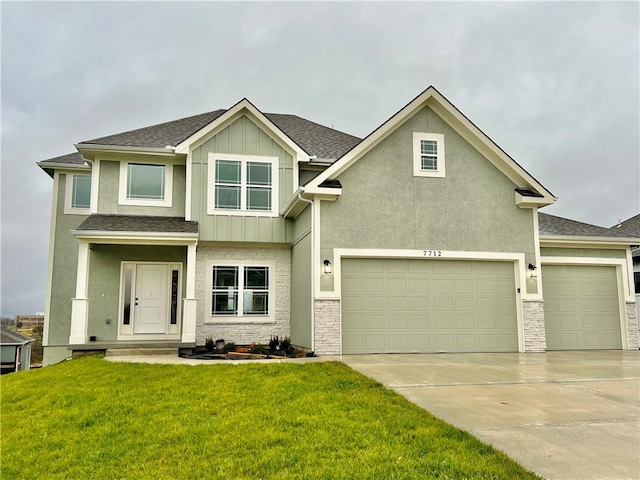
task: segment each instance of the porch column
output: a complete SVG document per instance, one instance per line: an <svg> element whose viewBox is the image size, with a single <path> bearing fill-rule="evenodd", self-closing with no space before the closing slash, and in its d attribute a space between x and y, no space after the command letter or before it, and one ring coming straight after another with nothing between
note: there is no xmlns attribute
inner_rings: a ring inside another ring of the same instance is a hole
<svg viewBox="0 0 640 480"><path fill-rule="evenodd" d="M69 342L70 345L79 345L88 343L88 338L87 334L88 330L88 282L89 260L89 243L85 241L79 241L76 291L75 298L72 299L71 320L71 324Z"/></svg>
<svg viewBox="0 0 640 480"><path fill-rule="evenodd" d="M188 343L192 343L196 341L196 311L197 301L195 295L196 273L196 244L187 246L186 286L186 296L183 300L183 313L182 320L183 324L182 333L182 342Z"/></svg>

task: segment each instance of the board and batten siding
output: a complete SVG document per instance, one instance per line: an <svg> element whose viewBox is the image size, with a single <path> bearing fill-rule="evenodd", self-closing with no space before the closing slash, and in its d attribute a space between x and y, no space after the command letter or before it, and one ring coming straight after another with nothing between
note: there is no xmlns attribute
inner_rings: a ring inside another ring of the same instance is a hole
<svg viewBox="0 0 640 480"><path fill-rule="evenodd" d="M207 189L213 187L208 184L208 153L278 157L279 163L278 181L279 185L278 212L293 194L293 157L265 132L246 116L243 116L193 150L192 155L191 219L199 222L200 239L204 241L233 241L283 243L292 241L291 222L281 217L257 217L249 215L207 215Z"/></svg>
<svg viewBox="0 0 640 480"><path fill-rule="evenodd" d="M312 242L311 225L311 208L307 207L294 221L294 238L291 253L291 317L290 321L291 339L292 344L300 347L311 348L311 332L312 276L311 268L312 254L311 246Z"/></svg>
<svg viewBox="0 0 640 480"><path fill-rule="evenodd" d="M533 210L519 208L515 203L514 190L517 186L432 110L426 107L413 116L338 177L343 187L341 196L334 202L321 202L321 258L333 261L333 248L434 250L453 251L524 253L526 263L536 264ZM415 177L413 173L413 132L439 133L444 135L446 167L446 178ZM321 275L321 290L333 291L333 274ZM537 293L536 281L529 279L527 283L527 294Z"/></svg>

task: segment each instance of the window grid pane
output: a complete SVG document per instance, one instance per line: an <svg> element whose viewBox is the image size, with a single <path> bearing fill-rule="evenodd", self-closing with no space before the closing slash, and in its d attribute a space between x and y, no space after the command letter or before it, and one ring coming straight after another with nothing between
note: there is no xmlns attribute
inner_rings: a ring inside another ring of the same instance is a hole
<svg viewBox="0 0 640 480"><path fill-rule="evenodd" d="M271 186L271 163L255 162L247 162L247 181L248 185L256 185Z"/></svg>
<svg viewBox="0 0 640 480"><path fill-rule="evenodd" d="M212 315L238 315L238 296L239 290L238 286L239 278L239 268L236 266L213 266L213 273L212 300Z"/></svg>
<svg viewBox="0 0 640 480"><path fill-rule="evenodd" d="M72 196L72 201L71 206L74 208L90 208L91 184L91 175L73 175Z"/></svg>
<svg viewBox="0 0 640 480"><path fill-rule="evenodd" d="M128 164L127 194L127 198L134 199L145 199L164 200L165 196L165 165Z"/></svg>
<svg viewBox="0 0 640 480"><path fill-rule="evenodd" d="M267 211L271 210L271 188L263 188L249 187L247 190L247 209L252 210L258 210Z"/></svg>
<svg viewBox="0 0 640 480"><path fill-rule="evenodd" d="M216 185L215 190L215 208L230 209L241 209L240 200L241 186L222 186Z"/></svg>
<svg viewBox="0 0 640 480"><path fill-rule="evenodd" d="M236 161L224 160L216 160L216 183L227 184L241 184L240 166L240 162Z"/></svg>
<svg viewBox="0 0 640 480"><path fill-rule="evenodd" d="M437 155L437 142L434 140L421 140L421 154L426 155Z"/></svg>
<svg viewBox="0 0 640 480"><path fill-rule="evenodd" d="M421 169L424 170L437 170L437 157L431 156L427 156L423 155L422 157L421 155Z"/></svg>

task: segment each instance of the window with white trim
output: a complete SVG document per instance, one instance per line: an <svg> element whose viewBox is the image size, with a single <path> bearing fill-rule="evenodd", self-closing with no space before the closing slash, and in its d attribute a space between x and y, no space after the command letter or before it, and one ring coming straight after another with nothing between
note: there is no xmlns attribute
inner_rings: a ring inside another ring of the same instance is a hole
<svg viewBox="0 0 640 480"><path fill-rule="evenodd" d="M228 260L210 260L206 261L208 291L206 305L207 313L204 319L209 322L259 322L272 321L274 314L274 278L275 266L268 262L264 263L247 260L240 261Z"/></svg>
<svg viewBox="0 0 640 480"><path fill-rule="evenodd" d="M122 162L120 170L119 203L123 205L157 206L170 207L172 203L172 183L173 165L169 164L138 162Z"/></svg>
<svg viewBox="0 0 640 480"><path fill-rule="evenodd" d="M210 154L208 166L209 172L208 213L213 214L218 213L277 216L277 185L278 159L274 157L261 157L215 154Z"/></svg>
<svg viewBox="0 0 640 480"><path fill-rule="evenodd" d="M413 164L414 176L439 177L445 177L444 134L438 134L414 132L413 137Z"/></svg>
<svg viewBox="0 0 640 480"><path fill-rule="evenodd" d="M80 214L85 215L89 214L91 201L91 174L73 174L69 173L67 176L65 202L65 214Z"/></svg>

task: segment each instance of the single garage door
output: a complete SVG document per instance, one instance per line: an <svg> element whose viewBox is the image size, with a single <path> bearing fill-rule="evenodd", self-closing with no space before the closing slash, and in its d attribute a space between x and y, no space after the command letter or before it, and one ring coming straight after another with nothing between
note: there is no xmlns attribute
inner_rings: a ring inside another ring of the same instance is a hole
<svg viewBox="0 0 640 480"><path fill-rule="evenodd" d="M543 265L542 272L547 350L617 349L622 349L621 329L616 268L612 266L555 265Z"/></svg>
<svg viewBox="0 0 640 480"><path fill-rule="evenodd" d="M518 340L514 272L514 263L508 262L457 261L417 259L342 259L342 307L343 353L471 352L518 352Z"/></svg>

